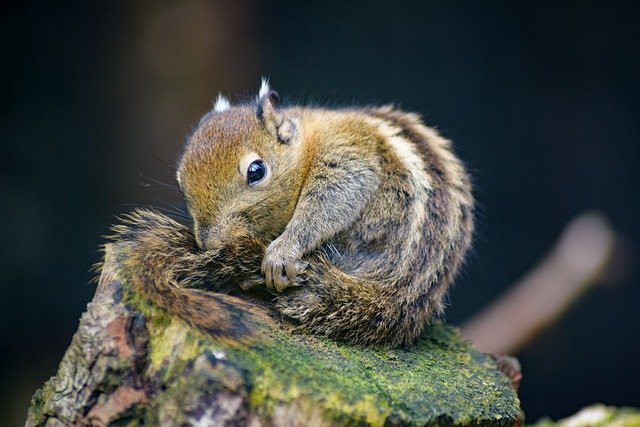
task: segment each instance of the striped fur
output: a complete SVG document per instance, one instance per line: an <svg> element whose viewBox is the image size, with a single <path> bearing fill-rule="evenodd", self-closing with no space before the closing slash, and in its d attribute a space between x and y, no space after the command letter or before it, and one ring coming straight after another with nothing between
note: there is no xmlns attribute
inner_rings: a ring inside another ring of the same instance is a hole
<svg viewBox="0 0 640 427"><path fill-rule="evenodd" d="M302 289L278 300L278 308L286 315L298 321L302 327L323 335L344 337L353 341L365 343L385 342L395 346L411 344L421 332L429 319L442 313L445 294L450 287L470 245L473 232L473 203L470 180L461 163L450 151L450 142L422 124L418 117L388 107L363 111L345 112L344 120L348 120L350 126L366 128L366 137L352 140L349 144L361 144L363 150L375 151L380 183L355 223L326 241L315 251L306 274L309 279Z"/></svg>
<svg viewBox="0 0 640 427"><path fill-rule="evenodd" d="M197 326L215 333L229 329L228 336L242 335L249 327L238 315L227 317L229 296L184 288L206 280L211 290L231 292L248 297L244 290L249 289L254 301L257 297L300 328L315 333L366 344L383 343L395 346L412 344L430 319L443 313L443 301L459 270L472 239L474 206L469 175L452 151L450 142L423 124L418 116L388 107L334 110L302 107L280 108L276 103L279 97L264 84L256 105L231 106L205 115L187 145L177 173L194 222L194 233L155 217L159 214L138 213L117 230L120 242L136 242L128 258L129 271L138 271L142 265L152 265L136 282L145 297ZM260 158L267 166L268 176L256 185L246 185L246 159ZM242 306L241 300L233 299L229 304Z"/></svg>

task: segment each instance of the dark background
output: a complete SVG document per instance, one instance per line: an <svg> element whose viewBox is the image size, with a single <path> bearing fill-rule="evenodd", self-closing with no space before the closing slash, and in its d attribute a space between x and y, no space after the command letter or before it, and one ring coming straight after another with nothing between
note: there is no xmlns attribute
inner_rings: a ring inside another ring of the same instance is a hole
<svg viewBox="0 0 640 427"><path fill-rule="evenodd" d="M398 102L403 108L417 111L450 138L475 175L477 197L481 206L474 258L452 295L446 321L458 324L489 302L544 255L566 222L586 209L596 209L607 214L631 249L640 235L639 110L639 7L620 2L394 2L210 2L193 0L178 2L58 2L57 7L34 1L0 5L1 99L0 132L3 150L0 156L2 216L0 308L0 412L10 424L22 424L31 394L53 373L94 290L88 270L99 258L97 250L115 215L146 204L178 203L178 195L153 181L171 182L172 173L164 163L173 164L186 132L220 91L232 96L255 93L261 75L270 76L273 87L290 99L334 104ZM561 418L592 402L640 406L640 293L637 270L629 270L615 285L597 287L518 355L523 365L522 404L531 422L543 414Z"/></svg>

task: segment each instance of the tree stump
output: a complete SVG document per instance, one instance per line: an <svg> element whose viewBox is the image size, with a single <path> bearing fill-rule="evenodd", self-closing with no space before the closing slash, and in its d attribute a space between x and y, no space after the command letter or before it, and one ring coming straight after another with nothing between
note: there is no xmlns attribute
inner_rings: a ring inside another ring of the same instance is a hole
<svg viewBox="0 0 640 427"><path fill-rule="evenodd" d="M515 386L520 376L519 367L510 359L497 359L476 350L471 344L460 339L457 329L441 324L433 324L413 347L397 349L358 346L314 336L293 333L276 320L259 325L255 341L240 343L207 335L137 297L128 286L119 266L117 245L107 245L102 272L94 298L81 318L79 327L54 376L34 394L26 425L248 425L252 426L397 425L440 425L509 426L520 422L520 408Z"/></svg>

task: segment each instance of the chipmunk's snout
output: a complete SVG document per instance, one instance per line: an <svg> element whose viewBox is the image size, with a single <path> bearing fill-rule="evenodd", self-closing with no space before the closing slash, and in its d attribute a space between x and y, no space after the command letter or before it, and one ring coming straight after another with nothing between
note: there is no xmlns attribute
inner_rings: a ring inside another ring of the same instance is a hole
<svg viewBox="0 0 640 427"><path fill-rule="evenodd" d="M207 250L211 248L214 242L219 242L223 239L223 235L218 227L208 226L203 226L202 224L196 223L194 226L194 233L197 245L202 250Z"/></svg>
<svg viewBox="0 0 640 427"><path fill-rule="evenodd" d="M247 223L241 216L231 215L220 215L214 224L204 223L196 221L194 225L194 233L197 245L202 250L209 250L229 242L244 238L250 235L251 233Z"/></svg>

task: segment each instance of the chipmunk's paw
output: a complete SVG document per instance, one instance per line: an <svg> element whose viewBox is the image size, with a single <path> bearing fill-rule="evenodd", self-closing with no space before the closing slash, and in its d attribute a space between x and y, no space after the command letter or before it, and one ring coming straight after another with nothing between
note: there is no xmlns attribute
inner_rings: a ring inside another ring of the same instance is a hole
<svg viewBox="0 0 640 427"><path fill-rule="evenodd" d="M275 240L267 247L261 268L264 275L267 286L277 291L281 291L288 287L298 285L303 282L297 278L306 270L308 263L301 260L302 254L297 245L282 236Z"/></svg>

